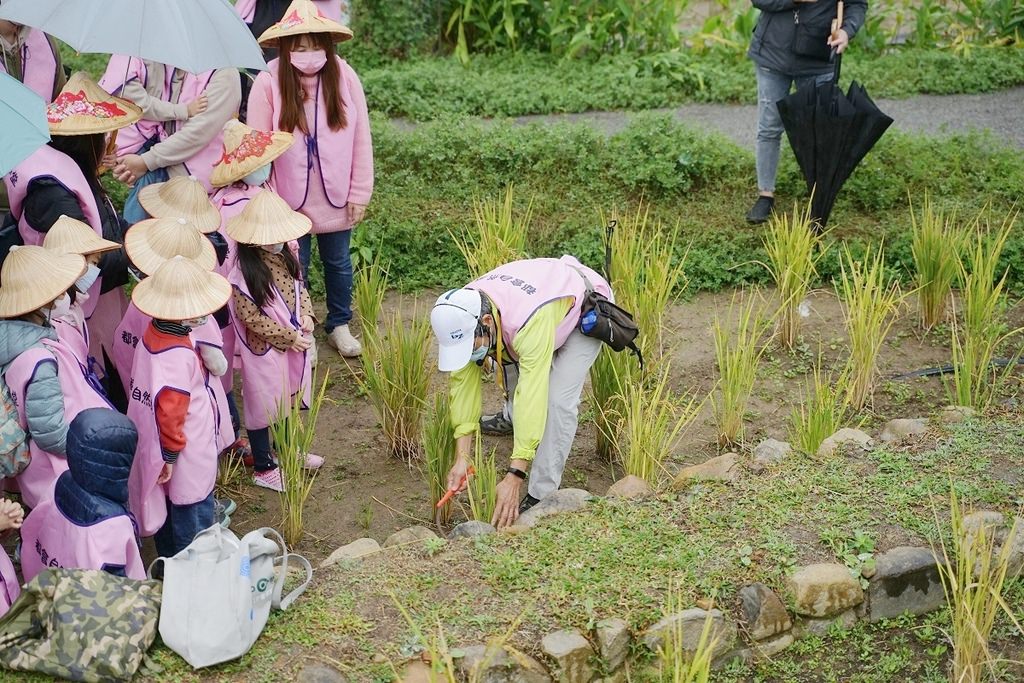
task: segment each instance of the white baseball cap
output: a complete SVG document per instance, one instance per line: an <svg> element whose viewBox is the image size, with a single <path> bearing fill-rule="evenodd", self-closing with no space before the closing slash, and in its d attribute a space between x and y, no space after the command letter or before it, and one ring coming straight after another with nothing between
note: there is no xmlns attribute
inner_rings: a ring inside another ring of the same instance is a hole
<svg viewBox="0 0 1024 683"><path fill-rule="evenodd" d="M438 298L431 312L431 325L439 344L438 363L439 370L443 372L453 372L461 369L469 363L474 350L476 329L478 324L481 307L481 295L475 290L462 288L450 290Z"/></svg>

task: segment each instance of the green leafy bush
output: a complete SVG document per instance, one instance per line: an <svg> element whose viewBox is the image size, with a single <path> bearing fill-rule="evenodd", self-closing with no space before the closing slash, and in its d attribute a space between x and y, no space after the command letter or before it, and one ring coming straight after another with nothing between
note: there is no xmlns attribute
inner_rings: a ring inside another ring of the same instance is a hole
<svg viewBox="0 0 1024 683"><path fill-rule="evenodd" d="M404 59L431 52L436 48L440 35L439 27L447 5L447 0L355 0L352 4L352 28L357 40L353 43L359 47L354 53L355 59L364 61L374 54L393 59ZM344 54L348 45L341 49Z"/></svg>

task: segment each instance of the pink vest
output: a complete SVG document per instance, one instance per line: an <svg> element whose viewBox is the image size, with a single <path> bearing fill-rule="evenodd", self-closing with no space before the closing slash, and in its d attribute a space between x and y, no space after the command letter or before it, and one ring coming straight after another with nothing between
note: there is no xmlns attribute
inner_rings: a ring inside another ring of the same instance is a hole
<svg viewBox="0 0 1024 683"><path fill-rule="evenodd" d="M246 328L237 316L233 315L241 359L241 372L245 425L247 429L257 429L267 427L278 415L282 404L290 405L301 390L304 405L308 407L310 400L311 359L308 352L289 351L282 352L269 345L264 353L258 355L248 346ZM300 323L288 309L284 295L275 289L275 296L263 307L263 313L276 322L286 328L300 329ZM247 298L252 299L240 269L236 268L229 279L234 287ZM302 283L296 280L293 293L295 310L299 310Z"/></svg>
<svg viewBox="0 0 1024 683"><path fill-rule="evenodd" d="M120 91L125 84L137 79L144 89L149 85L149 76L148 69L144 61L137 58L112 54L105 73L99 82L99 86L112 95L121 96ZM146 141L158 135L160 131L160 123L143 119L130 126L120 129L117 133L117 152L119 156L137 153ZM163 85L163 94L160 99L168 100L166 81Z"/></svg>
<svg viewBox="0 0 1024 683"><path fill-rule="evenodd" d="M255 195L264 190L273 190L269 183L258 186L250 186L242 184L235 184L217 189L210 199L221 215L221 225L219 231L228 244L228 255L223 264L217 268L217 272L225 277L229 277L237 261L237 244L227 233L226 228L229 220L240 214Z"/></svg>
<svg viewBox="0 0 1024 683"><path fill-rule="evenodd" d="M235 440L231 417L226 394L233 388L233 371L232 364L234 348L228 349L225 341L225 337L215 318L211 315L203 326L192 330L191 337L196 348L203 345L211 346L220 349L228 362L228 370L222 377L218 378L208 372L204 372L207 384L218 412L217 427L217 443L218 453L222 452L233 444ZM228 330L233 334L233 329L229 326Z"/></svg>
<svg viewBox="0 0 1024 683"><path fill-rule="evenodd" d="M584 266L573 256L565 255L558 259L546 258L522 260L503 265L466 286L470 289L475 289L486 293L497 308L500 319L501 331L506 351L515 357L512 343L519 331L540 307L555 300L569 297L573 297L573 306L556 330L555 349L560 348L578 325L583 296L586 292L586 285L580 271L584 272L595 290L611 299L611 289L606 280L593 270Z"/></svg>
<svg viewBox="0 0 1024 683"><path fill-rule="evenodd" d="M336 22L342 23L341 0L313 0L313 1L321 15ZM235 4L235 10L246 24L251 24L254 17L257 0L238 0Z"/></svg>
<svg viewBox="0 0 1024 683"><path fill-rule="evenodd" d="M293 132L296 138L290 149L273 162L275 187L278 193L296 211L304 206L309 193L311 163L317 163L328 202L337 209L347 206L352 176L353 158L355 143L356 117L361 115L352 104L353 98L349 86L349 81L358 77L345 61L337 57L341 73L341 97L346 106L348 125L334 132L328 124L326 108L322 89L318 89L315 121L311 122L312 133L308 138L297 128ZM278 78L279 59L269 61L269 71L260 74L256 80L269 79L275 131L282 107Z"/></svg>
<svg viewBox="0 0 1024 683"><path fill-rule="evenodd" d="M4 376L16 406L22 428L29 432L25 413L24 398L39 365L46 362L56 362L58 378L64 395L65 420L69 425L80 412L88 408L113 408L104 396L89 382L87 367L63 344L49 340L43 340L43 347L34 347L22 353L9 366ZM65 458L41 450L29 433L29 447L31 460L26 470L19 475L18 480L24 503L32 509L51 497L57 477L68 469Z"/></svg>
<svg viewBox="0 0 1024 683"><path fill-rule="evenodd" d="M76 302L72 305L70 313L65 317L51 319L51 323L61 343L68 347L80 359L84 359L87 363L89 356L89 339L88 328L85 322L85 317L80 305Z"/></svg>
<svg viewBox="0 0 1024 683"><path fill-rule="evenodd" d="M135 351L127 415L135 423L139 434L138 447L129 480L129 506L136 518L142 536L152 536L166 521L166 499L177 505L193 504L204 500L214 488L218 461L217 434L219 414L207 380L208 376L196 351L186 345L173 347L153 354L142 339ZM162 391L177 391L188 395L190 399L184 428L187 445L178 457L170 482L160 487L156 482L163 465L159 433L154 412L157 398Z"/></svg>
<svg viewBox="0 0 1024 683"><path fill-rule="evenodd" d="M48 104L54 100L57 68L57 59L53 45L44 32L36 29L30 29L21 48L23 83ZM7 73L2 60L0 60L0 72Z"/></svg>
<svg viewBox="0 0 1024 683"><path fill-rule="evenodd" d="M144 581L146 575L132 521L127 515L109 518L90 526L80 526L65 517L53 500L48 500L32 510L25 520L21 530L22 544L22 571L25 581L29 582L43 569L57 567L73 569L102 570L108 567L124 566L127 578Z"/></svg>
<svg viewBox="0 0 1024 683"><path fill-rule="evenodd" d="M0 618L9 610L11 604L20 596L20 583L12 563L4 550L0 547Z"/></svg>
<svg viewBox="0 0 1024 683"><path fill-rule="evenodd" d="M206 189L208 194L213 191L210 179L214 165L219 162L223 155L223 130L218 130L216 134L205 147L184 163L188 174L200 180ZM198 75L186 73L176 100L177 104L187 104L199 98L205 91L216 71L209 71ZM162 125L161 129L161 140L166 140L169 136Z"/></svg>
<svg viewBox="0 0 1024 683"><path fill-rule="evenodd" d="M129 392L133 361L139 340L152 319L141 312L133 303L129 303L126 311L115 332L111 358L122 380L126 394ZM217 406L221 425L226 427L220 429L218 438L219 444L228 439L219 450L225 449L233 443L234 437L226 395L230 388L232 374L230 366L231 358L224 346L220 329L211 315L204 327L193 330L190 336L196 346L204 344L221 348L229 362L229 370L225 375L227 382L218 382L210 373L205 373Z"/></svg>

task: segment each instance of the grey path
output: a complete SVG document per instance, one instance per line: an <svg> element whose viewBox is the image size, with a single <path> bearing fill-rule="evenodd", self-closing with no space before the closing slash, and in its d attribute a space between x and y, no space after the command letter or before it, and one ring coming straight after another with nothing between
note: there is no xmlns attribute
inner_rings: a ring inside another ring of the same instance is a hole
<svg viewBox="0 0 1024 683"><path fill-rule="evenodd" d="M969 130L990 130L1008 143L1024 149L1024 86L997 92L972 95L923 95L897 100L878 100L879 107L895 120L894 127L901 130L934 134L947 134ZM741 146L752 146L756 122L756 106L749 105L692 104L677 108L658 110L675 114L679 119L699 127L723 133ZM522 123L568 121L589 122L608 134L612 134L626 127L631 115L627 112L592 112L588 113L521 117L515 120Z"/></svg>

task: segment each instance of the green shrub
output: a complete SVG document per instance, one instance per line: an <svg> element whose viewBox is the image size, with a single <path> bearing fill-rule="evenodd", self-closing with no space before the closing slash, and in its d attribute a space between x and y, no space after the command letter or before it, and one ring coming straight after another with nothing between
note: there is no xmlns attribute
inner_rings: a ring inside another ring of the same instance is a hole
<svg viewBox="0 0 1024 683"><path fill-rule="evenodd" d="M354 0L352 4L351 21L355 39L353 43L371 54L375 54L394 59L406 59L432 51L437 45L440 35L441 18L448 3L444 0ZM362 53L358 51L355 56L357 60Z"/></svg>

